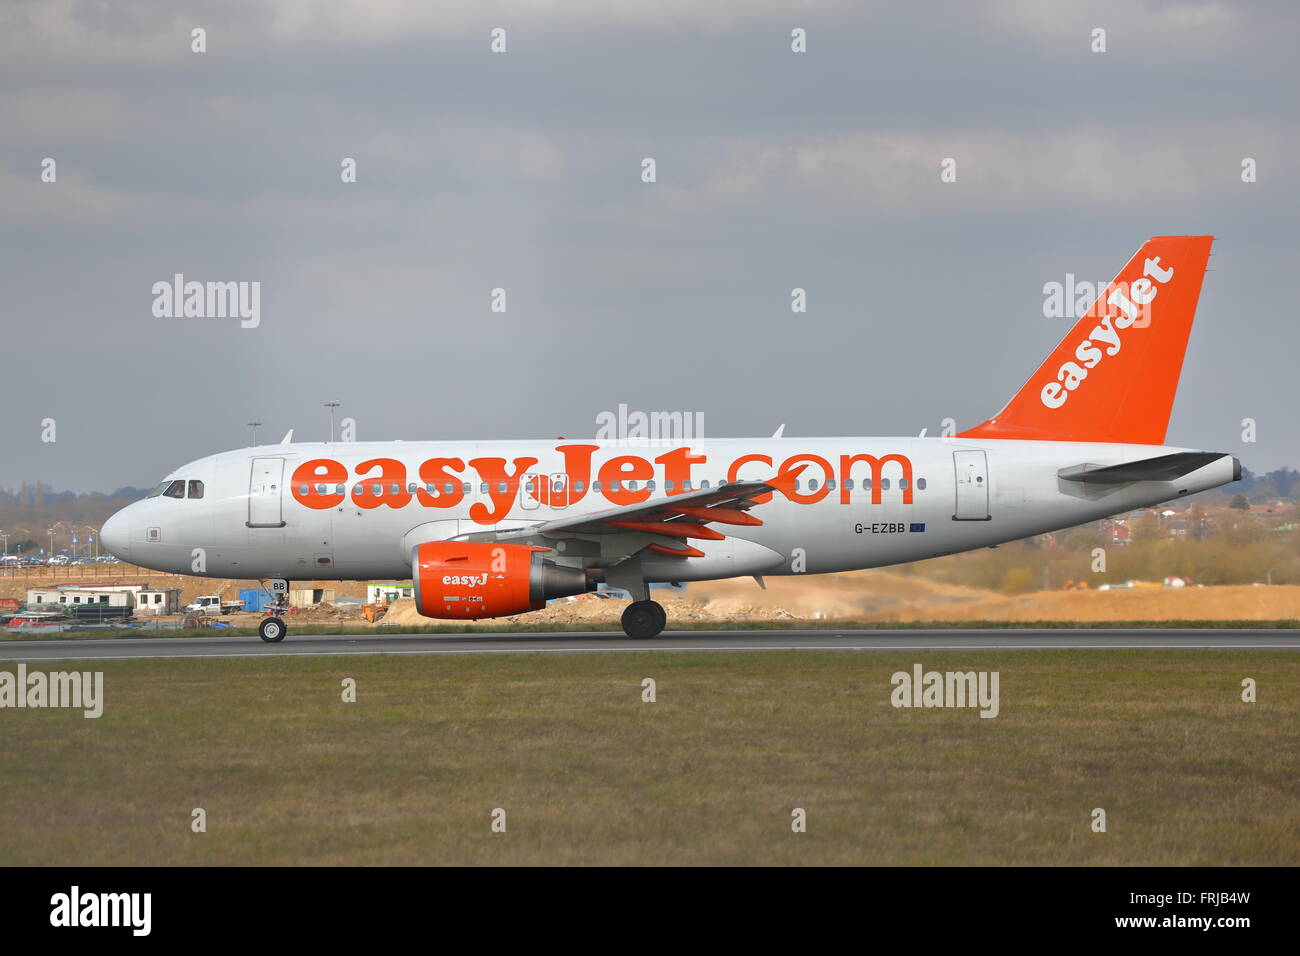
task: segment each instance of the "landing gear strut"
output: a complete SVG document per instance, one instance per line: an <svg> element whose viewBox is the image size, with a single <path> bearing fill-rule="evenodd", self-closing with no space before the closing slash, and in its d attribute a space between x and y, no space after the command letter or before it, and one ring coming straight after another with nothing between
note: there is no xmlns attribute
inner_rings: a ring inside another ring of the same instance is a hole
<svg viewBox="0 0 1300 956"><path fill-rule="evenodd" d="M271 582L271 589L274 596L273 602L268 609L268 615L259 624L259 635L264 642L271 643L277 643L283 640L287 633L287 626L282 617L289 609L289 582L282 579L276 579Z"/></svg>
<svg viewBox="0 0 1300 956"><path fill-rule="evenodd" d="M640 600L632 603L624 610L621 621L623 629L628 636L635 639L650 639L661 633L666 624L666 612L659 603L649 600Z"/></svg>

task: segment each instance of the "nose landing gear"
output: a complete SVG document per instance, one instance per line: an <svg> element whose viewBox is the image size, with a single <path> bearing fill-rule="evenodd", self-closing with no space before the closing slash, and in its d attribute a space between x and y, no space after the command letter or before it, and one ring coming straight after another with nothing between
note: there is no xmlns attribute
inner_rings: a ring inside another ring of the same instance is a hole
<svg viewBox="0 0 1300 956"><path fill-rule="evenodd" d="M287 627L279 616L271 616L263 619L259 625L259 635L264 642L275 643L282 641L287 633Z"/></svg>
<svg viewBox="0 0 1300 956"><path fill-rule="evenodd" d="M271 590L274 596L273 602L268 609L268 615L259 624L259 635L264 642L271 643L277 643L283 640L287 633L287 626L283 619L289 608L289 581L281 579L276 579L271 582Z"/></svg>

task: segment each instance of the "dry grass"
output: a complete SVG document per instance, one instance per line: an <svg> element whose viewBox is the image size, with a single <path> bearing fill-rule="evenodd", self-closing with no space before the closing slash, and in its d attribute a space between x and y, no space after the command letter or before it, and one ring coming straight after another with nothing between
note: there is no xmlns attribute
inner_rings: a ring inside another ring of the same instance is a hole
<svg viewBox="0 0 1300 956"><path fill-rule="evenodd" d="M456 656L104 662L107 710L98 722L66 711L5 710L0 767L0 863L15 864L861 863L1294 864L1300 861L1300 804L1295 761L1300 748L1300 656L1283 652L1063 652L893 653L816 652ZM890 674L918 661L932 669L1000 670L1002 716L982 720L971 710L903 710L889 706ZM1109 813L1109 833L1090 833L1089 812L1100 805ZM508 833L491 834L488 815L497 806L508 810ZM190 833L190 810L201 805L208 812L208 833ZM1240 680L1259 680L1259 703L1240 703ZM358 680L359 702L339 702L343 677ZM793 807L808 811L808 833L789 832ZM658 680L658 703L640 702L641 679Z"/></svg>

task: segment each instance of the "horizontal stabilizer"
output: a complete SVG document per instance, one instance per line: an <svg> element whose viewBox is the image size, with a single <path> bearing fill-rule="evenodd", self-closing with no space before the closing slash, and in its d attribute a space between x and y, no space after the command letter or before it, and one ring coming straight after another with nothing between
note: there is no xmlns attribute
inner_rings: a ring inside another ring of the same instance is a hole
<svg viewBox="0 0 1300 956"><path fill-rule="evenodd" d="M1193 451L1174 453L1153 458L1109 466L1102 466L1086 463L1062 469L1057 473L1060 478L1085 484L1118 484L1142 481L1172 481L1224 457L1223 453Z"/></svg>

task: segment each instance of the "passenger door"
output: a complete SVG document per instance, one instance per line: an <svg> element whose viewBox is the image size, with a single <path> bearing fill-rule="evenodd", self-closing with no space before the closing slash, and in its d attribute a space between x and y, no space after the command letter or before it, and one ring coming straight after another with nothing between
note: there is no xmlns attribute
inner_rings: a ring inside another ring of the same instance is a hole
<svg viewBox="0 0 1300 956"><path fill-rule="evenodd" d="M282 495L285 460L281 458L255 458L252 462L250 481L247 525L251 528L280 528L285 526L282 514Z"/></svg>

